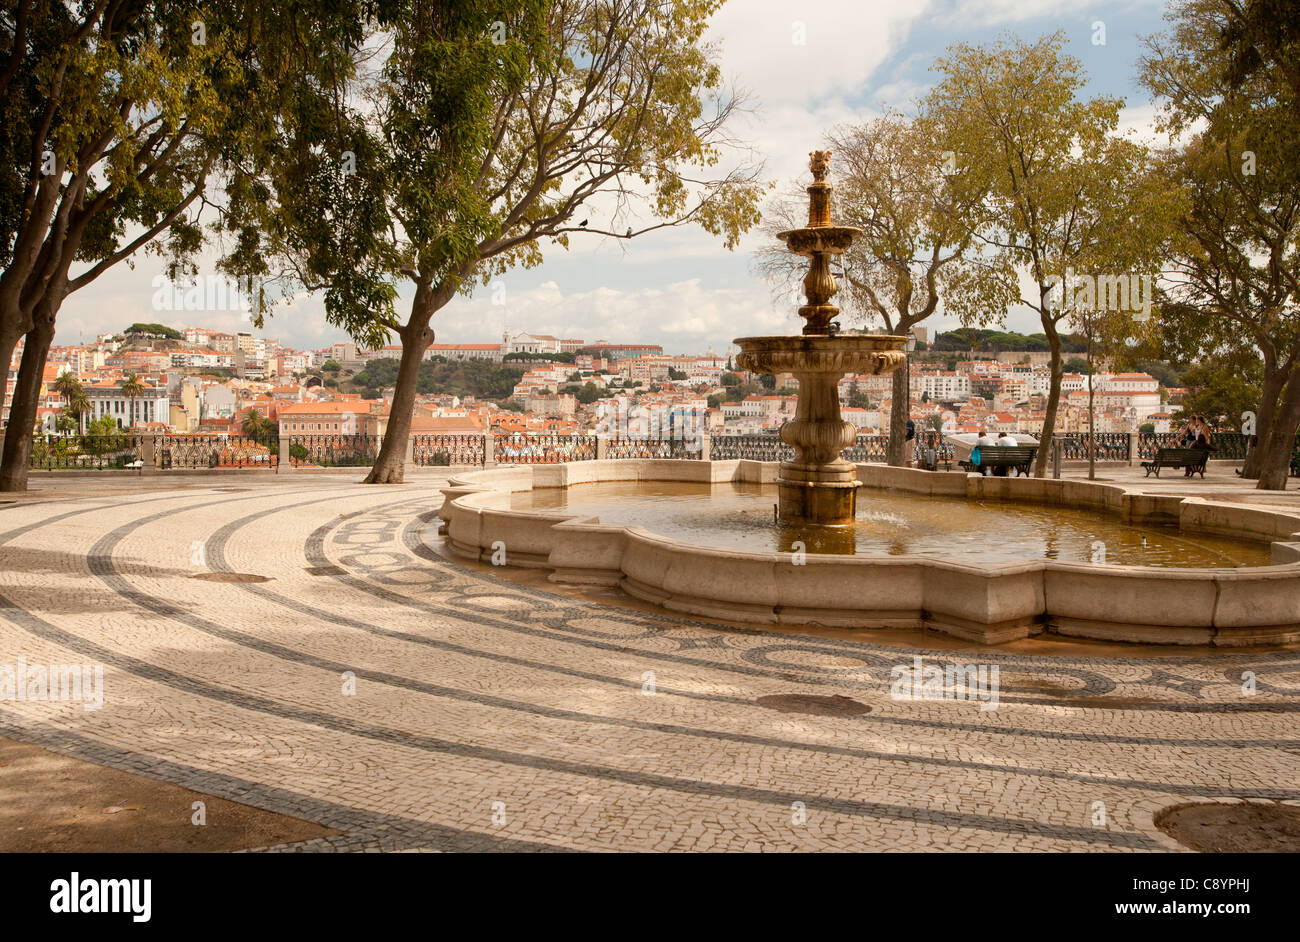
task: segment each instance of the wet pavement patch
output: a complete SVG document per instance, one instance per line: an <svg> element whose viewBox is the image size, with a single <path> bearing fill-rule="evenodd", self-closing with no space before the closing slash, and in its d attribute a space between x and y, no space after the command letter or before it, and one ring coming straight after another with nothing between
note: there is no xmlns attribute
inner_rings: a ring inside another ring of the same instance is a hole
<svg viewBox="0 0 1300 942"><path fill-rule="evenodd" d="M1215 853L1257 853L1261 852L1294 853L1300 850L1300 807L1274 803L1236 802L1204 802L1174 805L1158 811L1153 820L1157 828L1181 844L1197 851Z"/></svg>
<svg viewBox="0 0 1300 942"><path fill-rule="evenodd" d="M230 572L210 572L206 573L193 574L192 578L206 581L222 583L255 583L271 581L271 577L248 573Z"/></svg>
<svg viewBox="0 0 1300 942"><path fill-rule="evenodd" d="M864 714L870 711L870 707L850 698L838 695L783 694L762 696L755 700L758 705L782 712L794 712L825 716L852 716Z"/></svg>

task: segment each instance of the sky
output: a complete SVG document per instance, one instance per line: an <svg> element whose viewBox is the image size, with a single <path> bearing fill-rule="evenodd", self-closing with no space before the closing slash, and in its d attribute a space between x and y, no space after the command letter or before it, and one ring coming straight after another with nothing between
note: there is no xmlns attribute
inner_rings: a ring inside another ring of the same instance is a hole
<svg viewBox="0 0 1300 942"><path fill-rule="evenodd" d="M1149 133L1154 110L1136 79L1142 38L1164 29L1164 0L772 0L729 0L713 19L710 40L719 44L723 75L750 94L751 108L733 130L765 164L764 177L776 183L776 193L807 174L807 152L822 146L824 134L839 123L867 121L886 108L909 113L935 80L931 65L954 42L987 43L1010 31L1027 40L1061 29L1070 53L1082 61L1089 80L1083 95L1108 94L1126 100L1120 127L1140 134ZM631 240L575 236L568 247L544 245L545 262L530 270L513 270L469 298L458 297L436 314L433 324L439 343L497 343L506 329L595 341L660 344L669 353L725 352L733 337L799 332L803 325L788 297L778 302L755 268L755 253L768 237L752 230L732 252L702 229L660 230ZM59 315L56 344L75 344L140 321L232 331L252 329L239 312L156 310L154 302L163 265L158 256L137 253L131 268L124 262L66 300ZM298 349L315 349L348 337L326 322L320 296L300 295L269 318L260 333ZM1005 327L1029 333L1039 330L1037 316L1026 309L1011 310ZM938 316L927 322L933 332L959 326ZM199 261L201 274L213 275L210 254ZM1097 22L1105 25L1105 45L1095 43ZM397 310L409 304L410 290L404 290Z"/></svg>

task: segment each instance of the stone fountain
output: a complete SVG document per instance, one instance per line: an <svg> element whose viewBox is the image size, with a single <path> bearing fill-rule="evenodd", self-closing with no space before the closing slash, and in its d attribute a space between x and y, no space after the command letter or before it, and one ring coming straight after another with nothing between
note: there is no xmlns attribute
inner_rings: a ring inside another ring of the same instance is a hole
<svg viewBox="0 0 1300 942"><path fill-rule="evenodd" d="M831 270L831 257L846 252L861 229L833 225L830 218L831 185L826 180L832 155L828 150L811 152L810 167L815 181L807 188L810 199L808 226L777 233L790 252L810 258L810 268L802 283L807 303L798 309L806 324L800 336L747 337L734 339L741 351L736 361L741 368L758 373L793 373L799 383L796 417L781 427L780 438L797 452L794 460L780 464L778 513L782 523L846 526L854 521L858 486L855 465L841 457L842 450L855 442L856 428L842 419L837 384L846 373L881 374L893 372L904 364L906 337L891 335L839 335L834 321L840 309L829 301L839 289Z"/></svg>

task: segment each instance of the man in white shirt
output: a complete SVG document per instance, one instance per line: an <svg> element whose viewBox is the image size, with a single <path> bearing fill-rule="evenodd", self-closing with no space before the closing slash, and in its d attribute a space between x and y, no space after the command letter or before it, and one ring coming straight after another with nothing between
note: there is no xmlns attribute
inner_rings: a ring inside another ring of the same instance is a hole
<svg viewBox="0 0 1300 942"><path fill-rule="evenodd" d="M1002 430L993 444L994 447L1013 447L1017 445L1016 439ZM1000 476L1008 476L1008 470L1005 466L994 470L995 475Z"/></svg>

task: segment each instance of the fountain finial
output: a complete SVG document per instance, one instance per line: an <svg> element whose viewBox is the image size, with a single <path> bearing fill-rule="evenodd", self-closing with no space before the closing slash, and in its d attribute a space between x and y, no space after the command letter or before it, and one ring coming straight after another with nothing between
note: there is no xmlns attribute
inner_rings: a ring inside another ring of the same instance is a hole
<svg viewBox="0 0 1300 942"><path fill-rule="evenodd" d="M813 174L814 182L824 182L830 167L832 152L828 150L826 151L816 151L810 152L810 169Z"/></svg>

